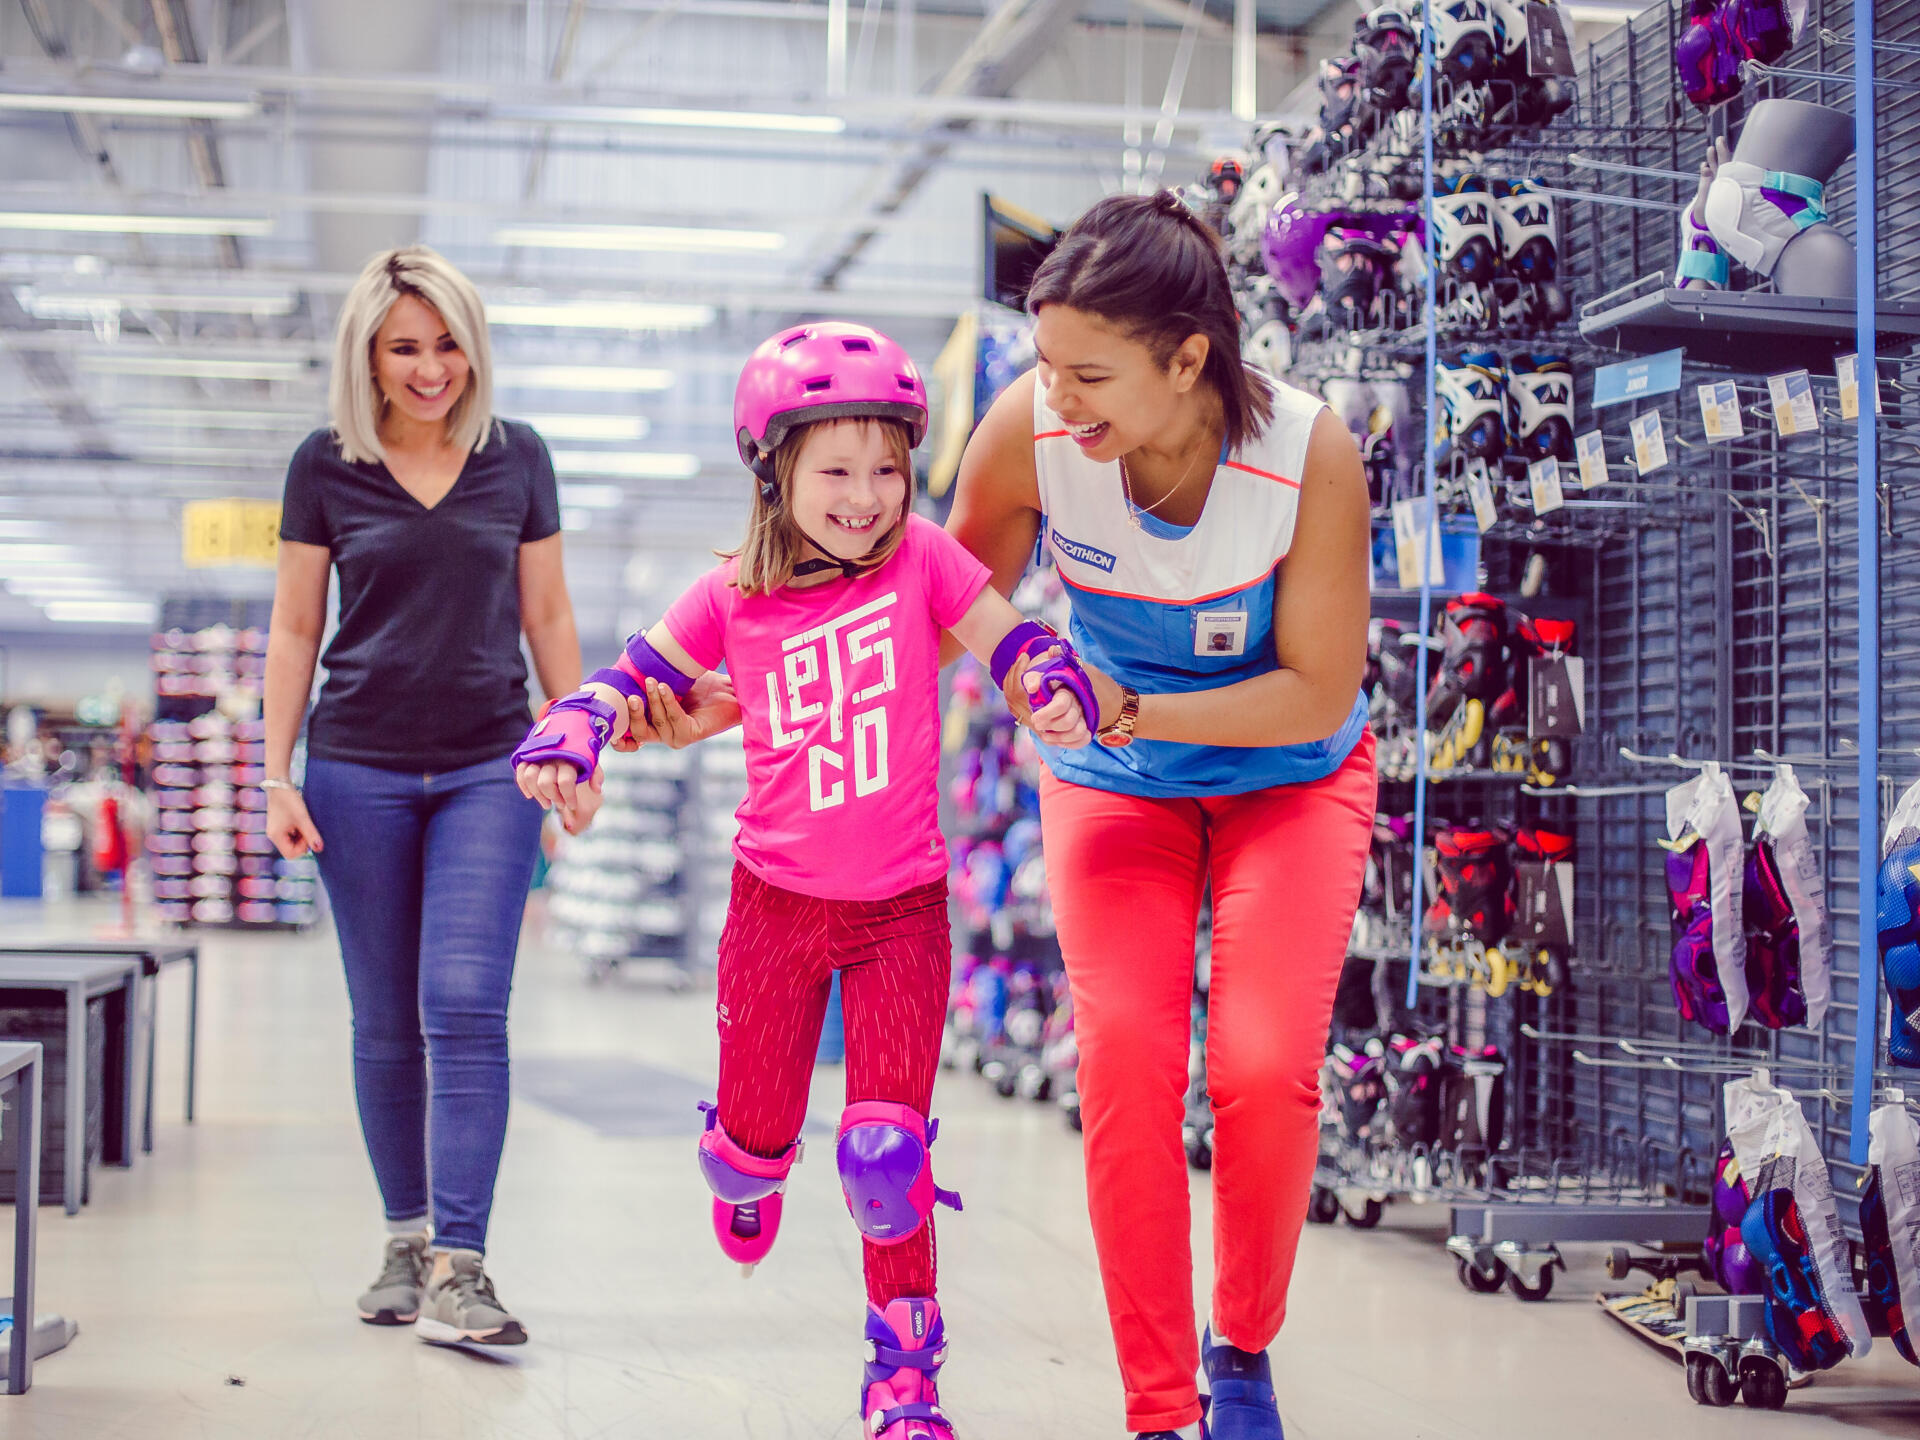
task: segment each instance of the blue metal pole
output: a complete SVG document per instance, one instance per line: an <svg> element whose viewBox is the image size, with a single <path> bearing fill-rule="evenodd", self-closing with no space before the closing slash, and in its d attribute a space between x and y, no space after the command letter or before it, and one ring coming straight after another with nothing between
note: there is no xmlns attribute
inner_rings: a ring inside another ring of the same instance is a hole
<svg viewBox="0 0 1920 1440"><path fill-rule="evenodd" d="M1419 533L1420 571L1419 647L1416 664L1417 718L1412 870L1410 968L1405 1002L1410 1010L1417 1004L1422 961L1421 923L1423 914L1424 840L1428 789L1426 735L1429 650L1425 642L1431 626L1433 579L1431 571L1432 530L1437 526L1435 421L1437 348L1436 331L1437 244L1434 219L1433 79L1437 60L1430 12L1423 15L1421 106L1423 138L1423 242L1426 261L1424 283L1425 365L1424 505Z"/></svg>
<svg viewBox="0 0 1920 1440"><path fill-rule="evenodd" d="M1857 255L1856 372L1859 382L1857 500L1858 507L1859 795L1859 965L1850 1146L1853 1163L1865 1164L1880 1038L1879 968L1875 935L1878 906L1880 685L1878 639L1879 613L1879 506L1877 490L1877 408L1876 325L1877 183L1872 0L1854 0L1855 138L1857 210Z"/></svg>

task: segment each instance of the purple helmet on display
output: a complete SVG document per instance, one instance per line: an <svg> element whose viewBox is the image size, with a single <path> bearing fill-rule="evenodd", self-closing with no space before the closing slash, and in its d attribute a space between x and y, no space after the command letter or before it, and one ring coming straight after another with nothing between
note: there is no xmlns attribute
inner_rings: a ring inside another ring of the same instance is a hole
<svg viewBox="0 0 1920 1440"><path fill-rule="evenodd" d="M1311 213L1302 208L1297 195L1288 195L1275 205L1263 230L1262 249L1265 267L1280 293L1296 311L1305 307L1318 290L1320 275L1317 253L1328 228L1339 218L1331 213Z"/></svg>
<svg viewBox="0 0 1920 1440"><path fill-rule="evenodd" d="M914 363L896 342L867 326L846 322L816 322L787 329L763 342L748 358L737 384L734 405L734 427L741 458L765 484L773 475L766 459L796 426L846 417L894 419L908 425L911 444L917 446L927 433L928 405L925 387Z"/></svg>

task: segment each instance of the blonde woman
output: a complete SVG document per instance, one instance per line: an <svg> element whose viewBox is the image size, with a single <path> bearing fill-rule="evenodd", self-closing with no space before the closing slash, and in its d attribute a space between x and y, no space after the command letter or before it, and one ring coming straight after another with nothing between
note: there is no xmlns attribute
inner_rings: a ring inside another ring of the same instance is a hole
<svg viewBox="0 0 1920 1440"><path fill-rule="evenodd" d="M581 684L580 646L564 581L556 479L543 441L528 425L494 418L484 307L470 282L429 247L415 245L374 256L348 294L339 322L330 394L331 423L300 444L287 471L266 683L268 833L284 857L314 853L332 903L353 1013L353 1072L363 1134L384 1203L388 1231L381 1274L357 1306L368 1324L414 1324L426 1340L521 1345L527 1331L496 1297L482 1262L508 1110L507 1007L522 913L542 819L505 762L529 723L523 632L545 695L561 697ZM289 778L327 613L330 571L339 574L339 627L324 657L328 675L307 724L305 794ZM599 795L587 784L578 807L590 816Z"/></svg>

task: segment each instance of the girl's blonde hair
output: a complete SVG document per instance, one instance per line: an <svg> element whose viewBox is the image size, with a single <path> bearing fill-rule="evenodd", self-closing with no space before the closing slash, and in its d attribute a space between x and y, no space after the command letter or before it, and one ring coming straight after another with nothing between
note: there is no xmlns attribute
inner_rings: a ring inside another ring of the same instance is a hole
<svg viewBox="0 0 1920 1440"><path fill-rule="evenodd" d="M352 463L386 462L387 456L379 437L379 420L387 403L375 376L372 353L375 336L394 305L403 295L413 295L435 309L471 367L466 387L446 418L447 439L464 450L480 451L492 430L491 360L484 306L472 282L433 249L417 244L375 254L347 294L339 319L329 394L330 419L344 459Z"/></svg>
<svg viewBox="0 0 1920 1440"><path fill-rule="evenodd" d="M880 426L894 461L908 484L898 521L859 563L874 569L893 557L903 541L907 515L911 512L914 489L910 431L902 421L877 417L820 421L791 430L772 455L778 500L769 504L756 482L746 535L738 550L718 552L724 558L739 559L734 585L744 595L770 594L793 580L795 566L805 558L807 541L793 517L792 498L799 457L807 437L821 425Z"/></svg>

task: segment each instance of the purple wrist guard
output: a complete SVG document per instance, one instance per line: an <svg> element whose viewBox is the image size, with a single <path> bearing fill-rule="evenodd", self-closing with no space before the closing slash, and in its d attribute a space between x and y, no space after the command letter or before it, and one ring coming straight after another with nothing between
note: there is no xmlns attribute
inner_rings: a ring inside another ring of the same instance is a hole
<svg viewBox="0 0 1920 1440"><path fill-rule="evenodd" d="M629 697L645 698L644 680L653 679L667 686L677 698L685 698L696 678L687 676L665 658L646 639L644 633L636 633L628 641L624 652L615 666L598 670L588 677L589 681L604 684Z"/></svg>
<svg viewBox="0 0 1920 1440"><path fill-rule="evenodd" d="M1032 668L1043 683L1042 704L1061 688L1067 688L1079 703L1089 729L1098 729L1099 708L1091 682L1070 641L1042 623L1028 620L1016 625L995 648L990 667L994 683L1004 689L1005 679L1021 656L1057 648L1058 655Z"/></svg>
<svg viewBox="0 0 1920 1440"><path fill-rule="evenodd" d="M592 775L598 765L601 752L611 736L616 713L612 707L583 689L556 700L512 755L510 762L515 768L522 764L572 763L582 780Z"/></svg>

